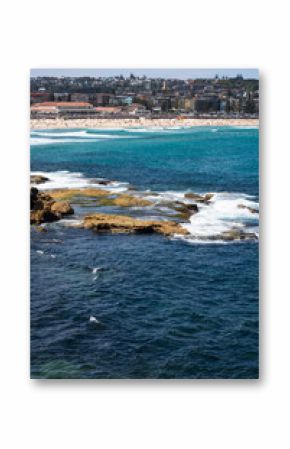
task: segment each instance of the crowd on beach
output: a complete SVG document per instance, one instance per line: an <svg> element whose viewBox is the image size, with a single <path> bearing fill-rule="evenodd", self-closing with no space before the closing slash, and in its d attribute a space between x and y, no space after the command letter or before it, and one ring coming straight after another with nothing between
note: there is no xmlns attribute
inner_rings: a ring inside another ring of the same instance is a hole
<svg viewBox="0 0 290 449"><path fill-rule="evenodd" d="M80 128L89 128L112 129L116 128L120 129L134 127L143 127L147 128L158 127L183 127L206 126L252 126L259 127L259 119L218 119L214 118L210 119L185 118L159 119L138 118L126 119L90 119L86 118L80 119L66 119L58 118L56 119L33 119L30 121L31 129L47 129Z"/></svg>

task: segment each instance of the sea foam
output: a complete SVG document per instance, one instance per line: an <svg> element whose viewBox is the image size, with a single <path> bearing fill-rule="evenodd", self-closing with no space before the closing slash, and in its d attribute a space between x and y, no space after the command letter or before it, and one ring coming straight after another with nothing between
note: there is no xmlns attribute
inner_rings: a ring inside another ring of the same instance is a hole
<svg viewBox="0 0 290 449"><path fill-rule="evenodd" d="M252 213L248 208L241 208L238 206L243 206L259 210L259 204L251 199L249 195L238 193L215 193L212 201L208 204L198 204L199 212L191 216L189 223L185 223L182 225L190 234L195 239L207 240L206 238L218 237L224 232L230 231L234 228L249 232L249 226L251 226L251 232L255 232L258 236L258 214Z"/></svg>
<svg viewBox="0 0 290 449"><path fill-rule="evenodd" d="M129 184L124 182L112 181L109 185L105 185L99 184L97 179L87 178L80 172L61 171L51 172L42 172L38 171L36 172L31 172L31 175L40 175L48 178L50 180L42 184L37 184L36 187L40 190L61 189L70 188L68 189L92 188L96 188L109 191L115 193L123 192L127 190Z"/></svg>
<svg viewBox="0 0 290 449"><path fill-rule="evenodd" d="M30 141L31 145L45 145L63 143L96 142L114 139L118 139L129 138L125 136L117 134L106 134L95 131L89 130L63 131L47 131L39 130L31 132L31 137Z"/></svg>

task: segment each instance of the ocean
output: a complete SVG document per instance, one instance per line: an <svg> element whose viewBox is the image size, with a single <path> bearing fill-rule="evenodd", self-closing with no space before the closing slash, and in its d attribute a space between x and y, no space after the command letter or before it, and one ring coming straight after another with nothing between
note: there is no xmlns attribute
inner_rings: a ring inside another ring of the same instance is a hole
<svg viewBox="0 0 290 449"><path fill-rule="evenodd" d="M140 379L144 378L185 379L254 379L259 377L259 240L226 241L217 237L233 228L253 233L258 237L258 215L250 212L248 208L259 209L259 130L253 127L206 127L170 128L110 130L80 129L31 131L31 172L46 175L51 181L36 187L40 189L99 187L99 178L115 181L110 187L102 186L117 194L130 192L154 202L152 207L123 207L100 205L95 200L72 202L76 213L67 219L45 225L46 234L31 228L31 378ZM130 215L139 218L162 219L171 215L165 202L182 200L188 192L215 194L210 204L200 204L199 212L183 225L191 235L167 237L157 234L99 234L72 226L87 214L100 212Z"/></svg>

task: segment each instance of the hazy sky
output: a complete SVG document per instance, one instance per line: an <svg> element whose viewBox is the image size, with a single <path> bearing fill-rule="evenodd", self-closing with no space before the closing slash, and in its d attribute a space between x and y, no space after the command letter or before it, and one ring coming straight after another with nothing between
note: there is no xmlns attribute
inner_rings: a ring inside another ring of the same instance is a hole
<svg viewBox="0 0 290 449"><path fill-rule="evenodd" d="M258 69L244 69L240 68L232 69L160 69L145 69L139 68L117 69L119 68L111 69L66 69L40 69L36 68L31 70L31 76L90 76L94 77L103 76L112 76L121 75L128 76L132 73L137 76L147 75L147 77L175 78L185 79L192 78L213 78L217 73L220 77L224 76L233 77L238 74L242 74L244 78L258 78L259 74Z"/></svg>

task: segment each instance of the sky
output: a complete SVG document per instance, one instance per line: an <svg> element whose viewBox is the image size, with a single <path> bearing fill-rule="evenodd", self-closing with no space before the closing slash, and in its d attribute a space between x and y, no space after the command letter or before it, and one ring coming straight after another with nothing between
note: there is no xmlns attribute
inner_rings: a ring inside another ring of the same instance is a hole
<svg viewBox="0 0 290 449"><path fill-rule="evenodd" d="M31 77L42 76L73 76L77 77L82 76L89 76L93 77L106 76L115 76L119 75L128 76L132 73L136 76L145 76L153 78L177 78L181 79L200 78L213 78L216 74L220 77L225 76L230 77L234 77L238 74L242 74L244 78L254 78L258 79L259 75L258 69L245 69L241 68L231 69L202 69L184 68L174 69L154 68L150 69L140 68L133 68L123 69L114 68L106 69L102 68L90 69L83 68L75 69L70 68L58 69L42 69L36 68L31 70Z"/></svg>

